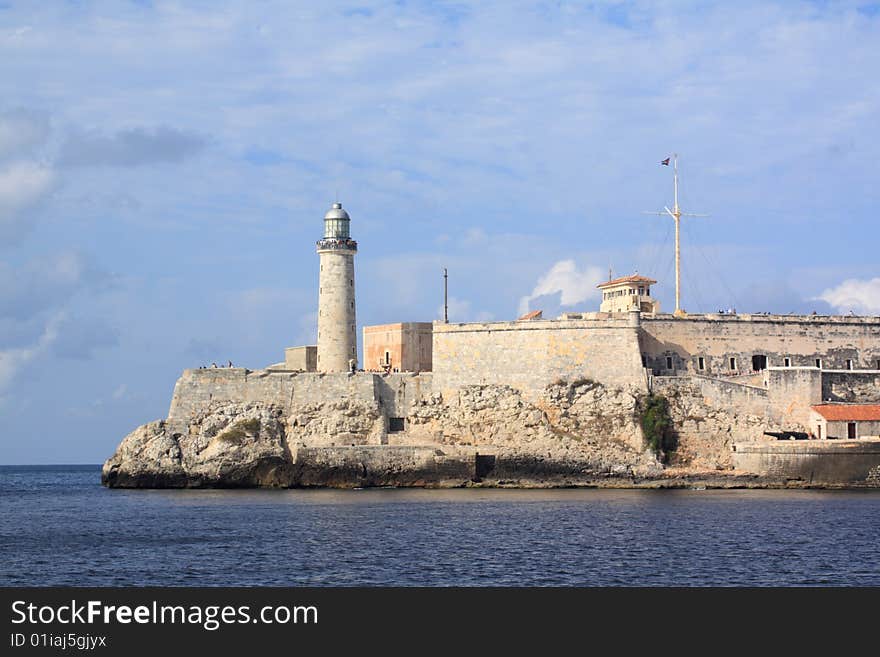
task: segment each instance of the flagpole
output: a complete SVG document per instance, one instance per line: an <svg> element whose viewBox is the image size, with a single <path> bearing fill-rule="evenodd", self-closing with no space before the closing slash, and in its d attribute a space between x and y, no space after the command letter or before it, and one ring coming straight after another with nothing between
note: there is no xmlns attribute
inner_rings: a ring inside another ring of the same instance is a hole
<svg viewBox="0 0 880 657"><path fill-rule="evenodd" d="M674 200L672 210L664 206L664 212L655 213L653 212L647 214L658 214L662 216L668 215L673 218L675 226L675 308L674 315L681 316L686 314L681 307L681 256L680 233L680 220L682 216L695 217L705 217L710 215L700 214L683 213L680 208L678 196L679 187L678 182L677 159L677 154L673 153L671 157L660 162L663 165L669 166L669 160L673 159Z"/></svg>
<svg viewBox="0 0 880 657"><path fill-rule="evenodd" d="M681 314L681 296L680 281L681 277L680 264L680 219L681 215L678 198L677 154L673 153L673 158L674 182L674 202L673 215L675 227L675 312L676 316Z"/></svg>

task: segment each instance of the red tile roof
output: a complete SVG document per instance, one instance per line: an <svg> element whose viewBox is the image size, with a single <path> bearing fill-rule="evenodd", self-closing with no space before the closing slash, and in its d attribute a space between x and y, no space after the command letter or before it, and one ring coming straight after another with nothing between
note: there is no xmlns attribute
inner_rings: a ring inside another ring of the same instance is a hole
<svg viewBox="0 0 880 657"><path fill-rule="evenodd" d="M534 310L536 311L531 311L519 317L517 321L524 320L542 319L542 310Z"/></svg>
<svg viewBox="0 0 880 657"><path fill-rule="evenodd" d="M832 421L880 421L880 404L823 404L810 407L815 411L821 415L824 419Z"/></svg>
<svg viewBox="0 0 880 657"><path fill-rule="evenodd" d="M655 284L658 281L639 275L631 275L633 276L623 277L608 281L597 285L597 288L603 288L609 286L630 282L635 283Z"/></svg>

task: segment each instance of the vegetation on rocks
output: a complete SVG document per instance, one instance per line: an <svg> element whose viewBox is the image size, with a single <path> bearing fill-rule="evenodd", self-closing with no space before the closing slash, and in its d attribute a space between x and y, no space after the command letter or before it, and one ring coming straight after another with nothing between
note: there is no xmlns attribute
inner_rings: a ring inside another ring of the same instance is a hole
<svg viewBox="0 0 880 657"><path fill-rule="evenodd" d="M639 404L640 422L647 445L657 454L661 456L677 448L668 401L664 396L651 394L641 399Z"/></svg>

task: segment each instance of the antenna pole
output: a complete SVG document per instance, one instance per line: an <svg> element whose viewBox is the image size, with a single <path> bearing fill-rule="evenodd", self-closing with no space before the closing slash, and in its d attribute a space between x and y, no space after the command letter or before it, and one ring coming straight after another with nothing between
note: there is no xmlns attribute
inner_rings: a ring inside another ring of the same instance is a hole
<svg viewBox="0 0 880 657"><path fill-rule="evenodd" d="M444 323L448 323L448 273L447 268L444 268L444 276L443 274L444 282Z"/></svg>

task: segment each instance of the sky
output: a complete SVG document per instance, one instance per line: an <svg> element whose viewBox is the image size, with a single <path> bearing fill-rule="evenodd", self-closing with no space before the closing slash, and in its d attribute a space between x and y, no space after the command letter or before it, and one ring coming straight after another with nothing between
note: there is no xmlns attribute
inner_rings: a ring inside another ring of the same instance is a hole
<svg viewBox="0 0 880 657"><path fill-rule="evenodd" d="M710 311L880 314L880 282L876 214L880 199L880 3L771 1L443 2L298 2L0 1L0 464L100 463L135 426L166 416L175 381L183 369L227 360L254 370L282 360L284 347L315 343L318 263L315 247L326 210L337 197L353 217L358 325L438 319L442 313L442 269L449 268L450 321L508 320L535 308L554 318L561 311L598 310L597 284L611 275L646 274L659 280L653 291L666 311L674 307L672 220L647 213L672 203L672 172L659 161L678 152L683 210L711 216L683 220L683 307L690 312Z"/></svg>

